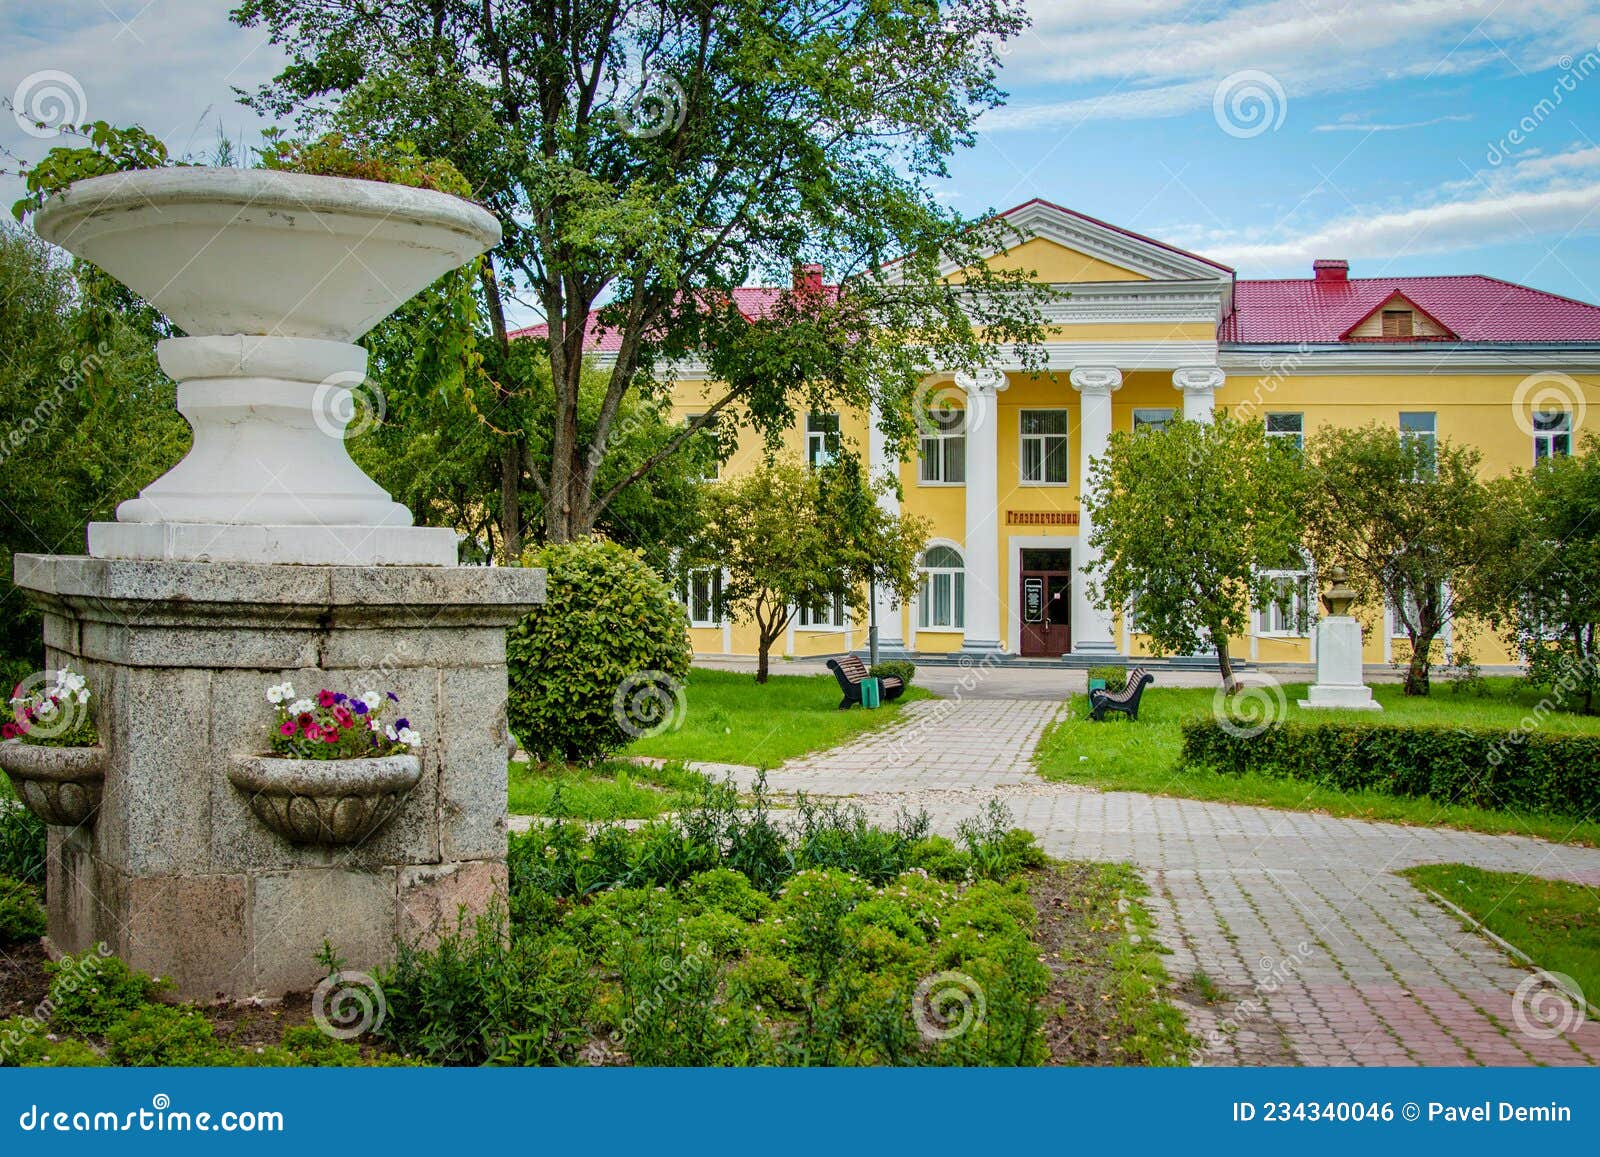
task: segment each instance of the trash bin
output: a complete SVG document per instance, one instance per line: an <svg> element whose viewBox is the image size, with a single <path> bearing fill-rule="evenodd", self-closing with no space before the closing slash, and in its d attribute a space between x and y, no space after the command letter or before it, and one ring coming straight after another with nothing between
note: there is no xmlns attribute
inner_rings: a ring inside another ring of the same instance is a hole
<svg viewBox="0 0 1600 1157"><path fill-rule="evenodd" d="M862 680L861 691L861 701L864 708L874 709L880 706L880 683L878 678L870 676Z"/></svg>
<svg viewBox="0 0 1600 1157"><path fill-rule="evenodd" d="M1091 692L1098 690L1104 691L1107 687L1106 680L1099 678L1089 678L1088 683L1087 690Z"/></svg>

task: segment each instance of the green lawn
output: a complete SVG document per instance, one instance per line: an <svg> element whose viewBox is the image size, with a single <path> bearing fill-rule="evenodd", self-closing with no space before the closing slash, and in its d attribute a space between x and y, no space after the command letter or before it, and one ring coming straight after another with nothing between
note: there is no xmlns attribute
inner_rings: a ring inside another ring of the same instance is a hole
<svg viewBox="0 0 1600 1157"><path fill-rule="evenodd" d="M1207 688L1163 688L1159 682L1145 690L1137 724L1116 716L1101 724L1089 721L1085 696L1073 696L1062 716L1044 735L1035 757L1043 778L1085 784L1108 790L1120 790L1322 812L1334 815L1494 832L1522 833L1565 842L1600 845L1600 824L1445 805L1430 800L1402 798L1376 792L1346 792L1300 781L1255 775L1239 776L1175 767L1181 747L1180 720L1211 713L1215 692ZM1405 697L1397 684L1374 685L1374 695L1384 707L1383 720L1421 725L1519 726L1541 695L1507 678L1488 680L1491 697L1453 693L1448 685L1437 684L1428 698ZM1552 712L1540 726L1548 731L1600 732L1600 718ZM1302 712L1295 703L1305 692L1305 684L1285 685L1288 718L1372 718L1363 712Z"/></svg>
<svg viewBox="0 0 1600 1157"><path fill-rule="evenodd" d="M1432 889L1533 959L1540 969L1569 975L1587 996L1590 1016L1600 1018L1600 892L1590 886L1511 873L1492 872L1462 865L1448 864L1414 867L1401 873L1422 887Z"/></svg>
<svg viewBox="0 0 1600 1157"><path fill-rule="evenodd" d="M661 767L636 765L625 761L608 761L592 768L512 762L509 766L509 811L514 814L553 815L559 791L560 814L588 820L646 819L690 805L701 799L707 778L674 762Z"/></svg>
<svg viewBox="0 0 1600 1157"><path fill-rule="evenodd" d="M627 749L629 754L676 759L771 767L793 757L838 745L860 734L895 722L906 702L930 697L930 693L913 686L897 701L875 710L837 710L841 694L833 675L772 675L766 684L757 684L753 675L695 667L688 680L682 725L677 730L638 740Z"/></svg>

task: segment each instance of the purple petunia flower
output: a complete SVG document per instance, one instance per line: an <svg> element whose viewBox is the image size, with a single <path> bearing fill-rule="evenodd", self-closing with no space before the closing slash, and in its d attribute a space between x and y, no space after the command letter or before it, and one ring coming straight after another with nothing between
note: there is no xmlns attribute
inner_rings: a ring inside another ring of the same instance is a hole
<svg viewBox="0 0 1600 1157"><path fill-rule="evenodd" d="M360 699L352 699L350 702L350 708L358 715L363 715L367 714L369 709L366 703Z"/></svg>
<svg viewBox="0 0 1600 1157"><path fill-rule="evenodd" d="M395 725L397 730L404 729L410 727L410 723L408 718L400 718Z"/></svg>
<svg viewBox="0 0 1600 1157"><path fill-rule="evenodd" d="M395 703L399 703L398 697L392 690L385 693L387 698Z"/></svg>

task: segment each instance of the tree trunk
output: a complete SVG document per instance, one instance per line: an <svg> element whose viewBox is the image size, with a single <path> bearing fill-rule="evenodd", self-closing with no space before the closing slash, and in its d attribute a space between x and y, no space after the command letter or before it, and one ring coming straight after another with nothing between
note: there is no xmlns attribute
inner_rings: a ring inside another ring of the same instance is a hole
<svg viewBox="0 0 1600 1157"><path fill-rule="evenodd" d="M769 655L771 646L775 639L770 639L763 633L759 641L757 673L755 677L758 684L764 684L768 681L769 669Z"/></svg>
<svg viewBox="0 0 1600 1157"><path fill-rule="evenodd" d="M1432 634L1411 636L1411 653L1403 687L1404 694L1408 696L1427 696L1430 692L1430 680L1429 659L1434 638Z"/></svg>
<svg viewBox="0 0 1600 1157"><path fill-rule="evenodd" d="M512 436L502 448L501 459L501 532L506 564L513 564L520 558L522 547L520 500L521 466L523 454L520 437Z"/></svg>
<svg viewBox="0 0 1600 1157"><path fill-rule="evenodd" d="M1223 685L1227 693L1231 694L1238 689L1225 636L1218 632L1213 636L1219 640L1216 645L1218 663Z"/></svg>

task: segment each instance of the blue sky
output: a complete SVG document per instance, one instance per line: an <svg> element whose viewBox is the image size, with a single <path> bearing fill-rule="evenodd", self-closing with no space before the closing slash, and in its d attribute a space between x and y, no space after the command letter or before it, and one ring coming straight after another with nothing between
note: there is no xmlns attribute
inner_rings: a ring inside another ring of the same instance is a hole
<svg viewBox="0 0 1600 1157"><path fill-rule="evenodd" d="M1006 49L1002 82L1012 96L1006 108L985 118L978 147L957 157L941 193L965 214L1045 198L1232 264L1245 276L1305 276L1313 256L1348 258L1354 275L1480 272L1600 302L1600 3L1571 0L1399 0L1387 4L1300 0L1181 3L1174 0L1031 0L1034 29ZM261 124L233 100L229 86L253 87L282 63L260 32L230 26L224 0L0 0L0 94L42 93L52 85L91 118L143 123L178 152L211 150L219 128L236 141L256 141ZM0 116L0 145L24 160L39 157L53 142L26 135L10 116ZM14 198L16 182L0 182L0 197Z"/></svg>

